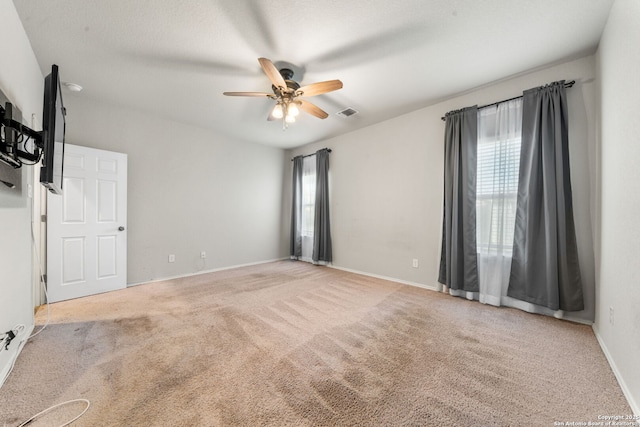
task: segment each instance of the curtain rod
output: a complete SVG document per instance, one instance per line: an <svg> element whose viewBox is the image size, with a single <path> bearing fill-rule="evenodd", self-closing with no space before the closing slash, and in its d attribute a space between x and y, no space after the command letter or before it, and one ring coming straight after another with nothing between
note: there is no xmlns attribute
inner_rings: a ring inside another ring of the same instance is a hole
<svg viewBox="0 0 640 427"><path fill-rule="evenodd" d="M493 106L502 103L521 98L524 96L522 95L500 101L478 107L478 109L481 109ZM575 80L571 80L573 81L566 82L564 85L565 88L570 88L575 84ZM447 117L441 117L441 120L445 121Z"/></svg>
<svg viewBox="0 0 640 427"><path fill-rule="evenodd" d="M316 155L316 153L312 153L312 154L301 156L304 158L311 156ZM331 154L332 150L328 148L323 148L326 149L329 154L330 152ZM290 160L292 161L295 159L293 158ZM319 149L318 151L320 151Z"/></svg>

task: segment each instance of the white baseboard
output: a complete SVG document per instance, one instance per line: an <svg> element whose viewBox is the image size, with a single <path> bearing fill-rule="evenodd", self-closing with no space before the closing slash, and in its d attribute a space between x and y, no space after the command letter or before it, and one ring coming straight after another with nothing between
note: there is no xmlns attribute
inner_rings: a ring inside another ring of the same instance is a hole
<svg viewBox="0 0 640 427"><path fill-rule="evenodd" d="M127 287L137 286L143 284L159 282L170 280L183 278L216 272L238 268L256 265L285 260L289 260L291 258L287 257L285 258L281 258L266 260L243 264L235 265L200 271L193 273L184 274L182 275L170 276L162 278L157 278L145 281L140 282L128 283Z"/></svg>
<svg viewBox="0 0 640 427"><path fill-rule="evenodd" d="M272 262L287 260L291 260L291 257L285 257L283 258L279 258L243 264L229 266L180 275L157 278L151 280L139 282L128 283L127 287L137 286L138 285L165 281L183 278L221 271L244 267L269 263ZM327 267L349 272L362 275L395 282L434 291L439 291L436 287L386 276L379 275L361 271L338 266L328 263ZM307 262L312 263L310 260L299 260L302 262Z"/></svg>
<svg viewBox="0 0 640 427"><path fill-rule="evenodd" d="M344 271L371 277L395 282L425 289L433 291L438 291L437 287L423 284L415 282L408 281L396 278L385 276L375 274L352 269L338 266L329 263L328 267Z"/></svg>
<svg viewBox="0 0 640 427"><path fill-rule="evenodd" d="M593 326L594 325L593 321L583 319L575 317L573 317L570 315L563 314L563 316L559 318L563 320L564 320L589 326Z"/></svg>
<svg viewBox="0 0 640 427"><path fill-rule="evenodd" d="M640 416L640 405L636 402L619 370L604 341L599 334L595 322L592 327L595 335L600 346L616 378L628 403L632 410L634 415Z"/></svg>

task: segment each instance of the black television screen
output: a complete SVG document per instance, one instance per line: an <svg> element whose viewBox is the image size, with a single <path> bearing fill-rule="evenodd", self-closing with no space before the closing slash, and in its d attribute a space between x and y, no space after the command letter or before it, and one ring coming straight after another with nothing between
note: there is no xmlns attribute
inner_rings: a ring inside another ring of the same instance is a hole
<svg viewBox="0 0 640 427"><path fill-rule="evenodd" d="M63 103L61 91L61 87L57 65L54 64L50 74L46 76L45 81L43 116L43 124L42 141L44 154L43 165L40 172L40 182L54 194L62 194L63 180L64 145L65 131L65 118L66 112Z"/></svg>

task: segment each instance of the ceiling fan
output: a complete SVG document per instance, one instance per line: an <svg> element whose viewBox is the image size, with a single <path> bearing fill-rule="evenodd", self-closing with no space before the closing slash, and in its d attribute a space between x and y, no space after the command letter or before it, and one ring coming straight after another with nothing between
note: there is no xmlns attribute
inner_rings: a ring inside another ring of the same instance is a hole
<svg viewBox="0 0 640 427"><path fill-rule="evenodd" d="M317 106L305 100L304 98L326 93L341 89L344 84L339 80L332 80L314 83L307 85L301 87L296 81L292 80L294 72L291 69L285 68L278 70L271 60L264 58L259 58L258 60L264 72L272 83L272 87L273 93L259 92L224 92L223 94L227 96L267 97L276 101L276 105L268 116L268 120L282 119L283 123L283 129L286 129L288 123L293 123L300 110L319 118L324 119L328 117L327 113Z"/></svg>

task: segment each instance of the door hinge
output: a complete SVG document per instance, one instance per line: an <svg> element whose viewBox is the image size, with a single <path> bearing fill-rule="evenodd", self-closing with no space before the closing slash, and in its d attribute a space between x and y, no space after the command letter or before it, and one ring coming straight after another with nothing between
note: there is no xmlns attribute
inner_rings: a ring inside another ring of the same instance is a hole
<svg viewBox="0 0 640 427"><path fill-rule="evenodd" d="M46 223L47 221L47 215L41 215L41 222Z"/></svg>

